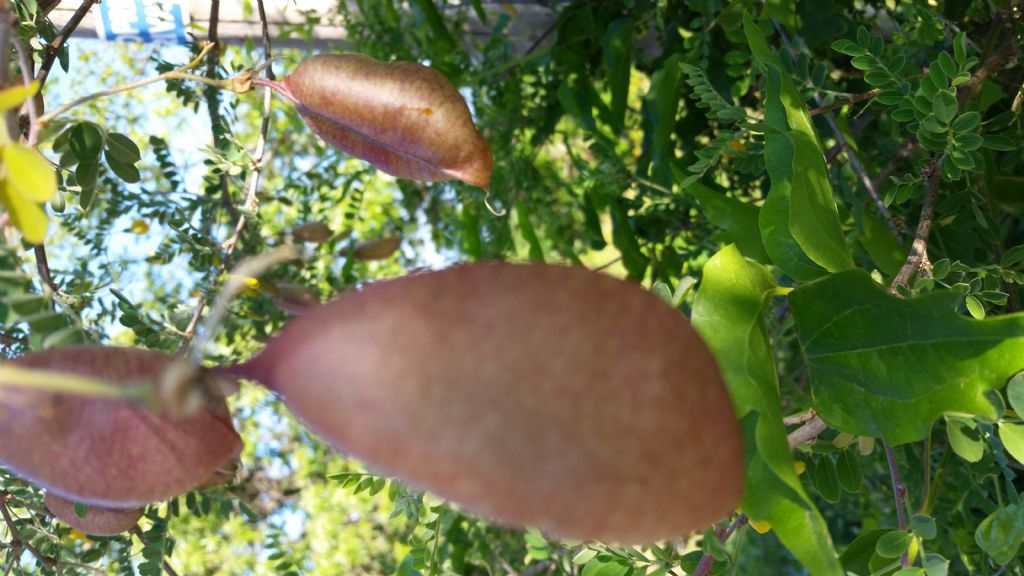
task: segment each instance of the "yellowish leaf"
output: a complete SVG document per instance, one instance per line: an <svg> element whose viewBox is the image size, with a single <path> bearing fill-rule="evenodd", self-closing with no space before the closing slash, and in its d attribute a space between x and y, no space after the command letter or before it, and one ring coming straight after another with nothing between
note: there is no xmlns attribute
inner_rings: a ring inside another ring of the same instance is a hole
<svg viewBox="0 0 1024 576"><path fill-rule="evenodd" d="M832 442L833 446L839 449L844 449L855 441L856 441L856 437L853 435L846 432L842 432L835 437Z"/></svg>
<svg viewBox="0 0 1024 576"><path fill-rule="evenodd" d="M772 526L769 522L750 519L748 519L748 522L752 528L760 534L764 534L771 530Z"/></svg>
<svg viewBox="0 0 1024 576"><path fill-rule="evenodd" d="M0 112L12 109L22 104L26 99L35 94L38 89L38 82L34 81L27 85L19 85L0 91Z"/></svg>
<svg viewBox="0 0 1024 576"><path fill-rule="evenodd" d="M873 452L875 444L875 439L872 437L868 437L862 436L858 438L858 447L859 453L863 456L869 455Z"/></svg>
<svg viewBox="0 0 1024 576"><path fill-rule="evenodd" d="M2 156L6 171L6 177L14 193L18 194L28 200L39 203L51 200L57 192L57 179L52 165L37 150L14 143L10 143L2 147Z"/></svg>
<svg viewBox="0 0 1024 576"><path fill-rule="evenodd" d="M132 233L140 235L147 233L149 230L149 226L146 220L138 219L133 221L129 229Z"/></svg>
<svg viewBox="0 0 1024 576"><path fill-rule="evenodd" d="M22 233L26 242L33 244L41 244L45 239L48 227L48 217L40 205L13 191L8 180L0 181L0 199L6 207L14 224Z"/></svg>
<svg viewBox="0 0 1024 576"><path fill-rule="evenodd" d="M806 470L806 465L804 461L798 460L794 460L793 464L794 466L794 470L797 476L803 474Z"/></svg>

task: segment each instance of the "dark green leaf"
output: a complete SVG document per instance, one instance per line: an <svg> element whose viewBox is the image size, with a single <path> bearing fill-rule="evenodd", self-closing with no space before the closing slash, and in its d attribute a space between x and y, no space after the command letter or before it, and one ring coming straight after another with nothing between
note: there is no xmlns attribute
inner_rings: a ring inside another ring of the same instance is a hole
<svg viewBox="0 0 1024 576"><path fill-rule="evenodd" d="M722 239L728 243L735 243L743 255L762 263L769 263L770 261L764 247L758 227L759 207L737 200L698 183L686 186L685 191L693 195L698 201L704 213L713 225L723 229Z"/></svg>
<svg viewBox="0 0 1024 576"><path fill-rule="evenodd" d="M1024 245L1018 245L1006 251L1001 260L1000 266L1004 268L1009 268L1024 260Z"/></svg>
<svg viewBox="0 0 1024 576"><path fill-rule="evenodd" d="M1016 144L1009 138L1002 135L991 134L984 136L984 147L995 150L1002 151L1013 151L1017 149Z"/></svg>
<svg viewBox="0 0 1024 576"><path fill-rule="evenodd" d="M869 563L874 554L878 540L884 535L891 531L887 529L873 529L862 532L845 549L840 557L843 569L848 573L859 574L870 574Z"/></svg>
<svg viewBox="0 0 1024 576"><path fill-rule="evenodd" d="M841 39L832 43L831 48L836 51L851 56L859 56L865 53L865 50L856 43L850 40L845 39Z"/></svg>
<svg viewBox="0 0 1024 576"><path fill-rule="evenodd" d="M945 51L939 53L937 61L943 73L950 78L957 76L958 68L952 57Z"/></svg>
<svg viewBox="0 0 1024 576"><path fill-rule="evenodd" d="M130 138L125 135L120 133L113 132L107 134L106 141L106 146L108 157L112 155L117 160L124 164L133 164L141 159L141 153L138 147Z"/></svg>
<svg viewBox="0 0 1024 576"><path fill-rule="evenodd" d="M861 465L857 453L852 449L845 449L840 452L836 462L836 470L840 486L849 493L857 494L861 491L863 480L863 474Z"/></svg>
<svg viewBox="0 0 1024 576"><path fill-rule="evenodd" d="M613 228L612 234L614 246L618 249L622 257L622 261L631 279L638 280L643 278L648 265L648 259L641 250L635 234L621 201L615 201L610 204Z"/></svg>
<svg viewBox="0 0 1024 576"><path fill-rule="evenodd" d="M961 133L973 131L980 123L981 117L979 113L975 111L971 111L963 114L956 118L952 125L953 132Z"/></svg>
<svg viewBox="0 0 1024 576"><path fill-rule="evenodd" d="M80 162L94 160L98 159L99 155L103 148L104 139L103 134L99 127L90 122L81 122L72 127L69 142L69 147L72 153L77 157Z"/></svg>
<svg viewBox="0 0 1024 576"><path fill-rule="evenodd" d="M523 200L517 199L514 203L516 220L521 234L523 238L527 243L529 252L529 260L537 262L544 262L544 253L540 242L537 236L534 228L530 220L530 215Z"/></svg>
<svg viewBox="0 0 1024 576"><path fill-rule="evenodd" d="M127 183L137 183L141 180L141 176L137 168L132 164L126 164L111 155L108 149L105 155L108 167L122 180Z"/></svg>
<svg viewBox="0 0 1024 576"><path fill-rule="evenodd" d="M820 457L814 468L813 483L815 487L824 500L831 503L835 503L839 501L841 495L840 486L835 464L832 460L829 455L825 454Z"/></svg>
<svg viewBox="0 0 1024 576"><path fill-rule="evenodd" d="M92 203L95 196L99 170L99 164L98 160L92 160L88 161L81 161L76 168L75 175L77 184L81 187L80 204L83 210L88 210Z"/></svg>
<svg viewBox="0 0 1024 576"><path fill-rule="evenodd" d="M608 76L609 90L611 94L611 115L613 132L617 134L623 130L629 90L633 40L633 20L629 18L623 18L613 22L609 25L604 37L604 59Z"/></svg>
<svg viewBox="0 0 1024 576"><path fill-rule="evenodd" d="M1006 315L982 321L970 320L953 311L955 294L938 292L911 299L896 298L874 283L866 272L860 270L837 273L798 288L789 297L810 375L816 410L829 425L852 434L885 438L896 445L924 438L935 419L946 411L993 416L995 411L983 392L1003 385L1009 377L1024 368L1024 315Z"/></svg>

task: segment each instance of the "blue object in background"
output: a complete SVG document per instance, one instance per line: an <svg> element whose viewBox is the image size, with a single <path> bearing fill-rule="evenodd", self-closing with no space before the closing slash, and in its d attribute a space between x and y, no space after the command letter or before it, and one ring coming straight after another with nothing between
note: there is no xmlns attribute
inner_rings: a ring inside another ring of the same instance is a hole
<svg viewBox="0 0 1024 576"><path fill-rule="evenodd" d="M99 38L105 40L147 42L162 42L175 43L183 45L187 43L186 29L189 22L188 0L106 0L99 4L99 19L96 27Z"/></svg>

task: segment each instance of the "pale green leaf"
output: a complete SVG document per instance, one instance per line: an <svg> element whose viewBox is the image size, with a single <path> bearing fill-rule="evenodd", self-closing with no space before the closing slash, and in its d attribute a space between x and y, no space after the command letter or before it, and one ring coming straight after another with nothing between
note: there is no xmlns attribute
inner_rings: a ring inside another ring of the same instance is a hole
<svg viewBox="0 0 1024 576"><path fill-rule="evenodd" d="M52 165L36 150L14 143L9 143L2 148L3 161L6 169L6 176L12 193L18 194L28 201L39 203L51 200L57 191L57 179Z"/></svg>
<svg viewBox="0 0 1024 576"><path fill-rule="evenodd" d="M999 437L1007 451L1013 458L1019 462L1024 462L1024 424L1004 422L999 423Z"/></svg>

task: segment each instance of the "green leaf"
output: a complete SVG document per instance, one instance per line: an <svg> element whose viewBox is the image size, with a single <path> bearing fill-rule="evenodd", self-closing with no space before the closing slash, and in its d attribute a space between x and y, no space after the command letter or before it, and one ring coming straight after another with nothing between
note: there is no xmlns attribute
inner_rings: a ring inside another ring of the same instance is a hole
<svg viewBox="0 0 1024 576"><path fill-rule="evenodd" d="M83 210L88 210L94 200L98 178L99 164L96 160L80 161L75 171L76 181L81 188L80 203Z"/></svg>
<svg viewBox="0 0 1024 576"><path fill-rule="evenodd" d="M832 43L831 48L836 51L851 56L859 56L864 54L865 50L856 43L847 39L841 39Z"/></svg>
<svg viewBox="0 0 1024 576"><path fill-rule="evenodd" d="M766 252L758 226L759 207L733 198L698 183L687 185L685 191L695 197L705 215L711 223L723 230L722 240L727 243L735 243L743 255L762 263L770 263L769 257Z"/></svg>
<svg viewBox="0 0 1024 576"><path fill-rule="evenodd" d="M682 54L674 54L667 59L662 67L653 74L648 92L645 97L645 110L649 111L651 126L649 130L652 135L650 144L651 160L651 179L666 186L671 185L672 175L671 166L675 159L675 144L672 139L675 130L676 122L683 85Z"/></svg>
<svg viewBox="0 0 1024 576"><path fill-rule="evenodd" d="M903 568L893 574L892 576L927 576L926 572L923 568L917 567L910 567L906 568Z"/></svg>
<svg viewBox="0 0 1024 576"><path fill-rule="evenodd" d="M529 212L525 204L521 199L517 199L514 203L516 221L523 238L527 243L529 248L529 260L537 262L544 262L544 253L542 247L531 222Z"/></svg>
<svg viewBox="0 0 1024 576"><path fill-rule="evenodd" d="M992 134L984 136L984 147L999 151L1013 151L1017 149L1017 147L1013 140L1003 135Z"/></svg>
<svg viewBox="0 0 1024 576"><path fill-rule="evenodd" d="M604 37L604 58L611 98L610 106L613 132L617 134L623 131L630 81L630 73L632 61L633 31L634 26L632 18L622 18L609 24Z"/></svg>
<svg viewBox="0 0 1024 576"><path fill-rule="evenodd" d="M588 563L588 562L598 555L598 551L593 549L588 548L584 548L577 553L572 559L572 563L579 565Z"/></svg>
<svg viewBox="0 0 1024 576"><path fill-rule="evenodd" d="M648 263L648 259L641 250L621 200L617 200L610 203L613 228L613 244L621 252L623 264L630 278L638 281L644 277Z"/></svg>
<svg viewBox="0 0 1024 576"><path fill-rule="evenodd" d="M840 272L798 288L789 295L799 338L809 370L815 409L830 426L857 435L883 437L896 445L924 438L935 419L945 412L958 412L993 417L994 409L983 393L1001 386L1024 366L1024 314L1006 315L981 321L967 319L954 311L957 295L940 291L909 300L894 297L877 285L864 270Z"/></svg>
<svg viewBox="0 0 1024 576"><path fill-rule="evenodd" d="M1024 245L1018 245L1006 251L1001 259L1000 266L1004 268L1009 268L1024 260Z"/></svg>
<svg viewBox="0 0 1024 576"><path fill-rule="evenodd" d="M954 46L954 57L957 64L961 66L963 65L966 59L966 34L963 32L959 32L954 39L953 48Z"/></svg>
<svg viewBox="0 0 1024 576"><path fill-rule="evenodd" d="M90 122L80 122L71 129L69 144L70 149L80 161L88 161L98 159L103 147L104 138L102 132L99 127Z"/></svg>
<svg viewBox="0 0 1024 576"><path fill-rule="evenodd" d="M842 575L825 522L804 489L795 471L782 420L778 382L770 340L763 316L764 306L777 287L766 267L745 259L734 245L722 249L705 264L702 283L693 306L692 323L718 360L745 434L747 455L746 489L741 505L749 518L770 523L778 538L813 575Z"/></svg>
<svg viewBox="0 0 1024 576"><path fill-rule="evenodd" d="M955 118L958 107L957 101L954 94L950 91L946 90L940 90L932 100L932 111L940 122L944 124L948 124Z"/></svg>
<svg viewBox="0 0 1024 576"><path fill-rule="evenodd" d="M965 304L970 314L975 318L980 320L985 318L986 311L980 301L973 295L967 295L965 299Z"/></svg>
<svg viewBox="0 0 1024 576"><path fill-rule="evenodd" d="M137 162L141 159L141 152L135 143L127 136L120 133L113 132L107 134L106 141L106 146L108 157L112 156L117 160L124 164L133 164Z"/></svg>
<svg viewBox="0 0 1024 576"><path fill-rule="evenodd" d="M846 548L840 557L840 561L845 572L857 574L870 574L869 563L874 554L878 540L884 535L891 531L887 529L872 529L860 533Z"/></svg>
<svg viewBox="0 0 1024 576"><path fill-rule="evenodd" d="M845 449L840 452L836 464L836 470L840 486L846 491L850 493L856 494L860 492L862 488L863 478L863 471L856 451L852 449Z"/></svg>
<svg viewBox="0 0 1024 576"><path fill-rule="evenodd" d="M427 25L430 29L434 40L438 45L438 53L443 54L455 50L457 45L444 23L444 18L439 11L433 0L411 0L418 7L422 14Z"/></svg>
<svg viewBox="0 0 1024 576"><path fill-rule="evenodd" d="M981 549L989 555L997 564L1004 565L1013 560L1024 536L1024 507L1016 505L1010 505L998 509L984 519L975 531L975 540Z"/></svg>
<svg viewBox="0 0 1024 576"><path fill-rule="evenodd" d="M999 436L1005 448L1016 461L1020 462L1024 462L1024 424L1004 422L999 422Z"/></svg>
<svg viewBox="0 0 1024 576"><path fill-rule="evenodd" d="M853 262L843 235L823 153L814 137L795 131L790 133L795 145L793 164L794 179L792 185L790 207L790 228L795 239L813 261L831 272L853 268Z"/></svg>
<svg viewBox="0 0 1024 576"><path fill-rule="evenodd" d="M1011 408L1017 413L1018 417L1024 417L1024 372L1015 375L1009 382L1007 386L1007 395Z"/></svg>
<svg viewBox="0 0 1024 576"><path fill-rule="evenodd" d="M902 530L893 530L880 537L877 542L875 550L881 556L885 558L898 558L908 550L913 539L911 534Z"/></svg>
<svg viewBox="0 0 1024 576"><path fill-rule="evenodd" d="M947 77L952 78L956 77L958 73L958 68L952 57L950 56L948 52L943 51L938 54L937 61L942 71Z"/></svg>
<svg viewBox="0 0 1024 576"><path fill-rule="evenodd" d="M910 526L914 534L925 540L929 540L934 539L937 535L937 528L935 520L930 516L923 514L915 514L911 517Z"/></svg>
<svg viewBox="0 0 1024 576"><path fill-rule="evenodd" d="M893 236L887 227L879 217L870 212L865 212L863 219L863 234L859 235L857 239L875 265L882 273L891 278L896 276L904 263L907 251Z"/></svg>
<svg viewBox="0 0 1024 576"><path fill-rule="evenodd" d="M630 566L626 560L606 554L601 554L589 561L584 567L580 576L625 576L630 570Z"/></svg>
<svg viewBox="0 0 1024 576"><path fill-rule="evenodd" d="M122 180L127 183L137 183L141 180L141 176L137 168L132 164L128 163L124 163L111 155L109 150L104 154L109 168Z"/></svg>
<svg viewBox="0 0 1024 576"><path fill-rule="evenodd" d="M948 576L948 571L950 562L939 554L931 553L926 553L922 561L923 567L927 576Z"/></svg>
<svg viewBox="0 0 1024 576"><path fill-rule="evenodd" d="M961 133L973 131L980 124L981 116L979 112L975 111L966 112L955 119L952 124L952 128L954 132Z"/></svg>
<svg viewBox="0 0 1024 576"><path fill-rule="evenodd" d="M829 456L826 454L820 457L814 467L813 484L823 499L830 503L835 503L839 501L841 495L840 486L835 464Z"/></svg>
<svg viewBox="0 0 1024 576"><path fill-rule="evenodd" d="M761 212L760 226L766 251L781 268L796 280L809 280L821 275L819 269L834 271L852 268L853 262L843 237L823 155L805 103L790 77L782 72L778 57L770 49L764 36L749 15L744 14L744 30L753 54L765 70L765 121L768 126L765 136L765 163L771 182L771 189Z"/></svg>
<svg viewBox="0 0 1024 576"><path fill-rule="evenodd" d="M977 430L977 423L972 419L945 415L947 435L954 453L967 462L979 462L984 454L984 443Z"/></svg>

